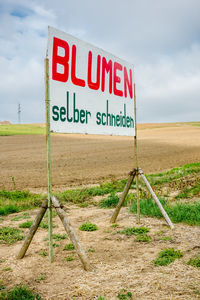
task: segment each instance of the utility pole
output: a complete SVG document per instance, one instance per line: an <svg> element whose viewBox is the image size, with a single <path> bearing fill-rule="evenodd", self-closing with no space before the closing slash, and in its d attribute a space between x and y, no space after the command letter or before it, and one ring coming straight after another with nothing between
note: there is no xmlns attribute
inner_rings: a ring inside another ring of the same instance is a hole
<svg viewBox="0 0 200 300"><path fill-rule="evenodd" d="M18 107L18 124L21 124L21 106L19 102Z"/></svg>

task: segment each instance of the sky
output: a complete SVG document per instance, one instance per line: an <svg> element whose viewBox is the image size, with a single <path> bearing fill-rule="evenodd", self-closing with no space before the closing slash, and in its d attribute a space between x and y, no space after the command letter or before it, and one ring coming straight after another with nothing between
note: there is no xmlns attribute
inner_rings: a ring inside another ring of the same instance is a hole
<svg viewBox="0 0 200 300"><path fill-rule="evenodd" d="M21 104L21 123L32 123L45 122L44 77L44 61L46 50L48 25L52 26L103 49L133 64L136 87L137 107L137 119L138 123L157 122L175 122L200 121L200 20L199 16L200 8L200 0L194 0L88 0L0 0L0 121L7 120L13 123L18 123L18 104Z"/></svg>

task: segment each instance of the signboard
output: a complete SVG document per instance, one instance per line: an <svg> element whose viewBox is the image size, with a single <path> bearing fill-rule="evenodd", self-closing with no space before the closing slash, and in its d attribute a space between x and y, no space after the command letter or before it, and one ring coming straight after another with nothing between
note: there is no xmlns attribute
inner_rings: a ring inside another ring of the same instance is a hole
<svg viewBox="0 0 200 300"><path fill-rule="evenodd" d="M80 40L70 35L49 26L48 37L47 57L49 60L49 81L50 103L50 129L55 132L78 133L118 135L135 136L134 105L133 65L125 61L118 58L113 55Z"/></svg>

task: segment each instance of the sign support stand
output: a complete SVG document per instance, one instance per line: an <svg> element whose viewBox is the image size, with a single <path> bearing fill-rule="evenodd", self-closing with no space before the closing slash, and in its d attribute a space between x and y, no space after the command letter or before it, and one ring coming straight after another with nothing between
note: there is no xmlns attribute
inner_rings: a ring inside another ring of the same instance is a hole
<svg viewBox="0 0 200 300"><path fill-rule="evenodd" d="M139 225L140 221L140 213L139 192L139 175L140 175L148 190L151 194L154 201L156 203L160 210L163 216L170 227L173 230L174 226L159 200L150 185L141 168L138 167L137 143L137 132L136 111L136 95L135 82L134 84L134 111L135 127L134 146L135 164L135 168L129 174L129 175L128 179L121 196L117 205L110 220L110 223L115 223L118 216L120 210L131 187L131 185L135 177L136 177L136 187L137 207L137 222Z"/></svg>
<svg viewBox="0 0 200 300"><path fill-rule="evenodd" d="M49 247L49 261L52 262L53 260L53 251L52 232L52 209L51 190L51 150L50 131L50 104L49 85L49 60L47 57L45 60L45 93L46 113L46 135L47 155L47 171L48 191L48 227Z"/></svg>

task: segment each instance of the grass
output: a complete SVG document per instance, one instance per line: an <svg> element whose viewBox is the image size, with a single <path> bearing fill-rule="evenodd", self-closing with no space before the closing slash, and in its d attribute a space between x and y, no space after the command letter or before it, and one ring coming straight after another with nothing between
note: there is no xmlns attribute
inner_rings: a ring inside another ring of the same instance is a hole
<svg viewBox="0 0 200 300"><path fill-rule="evenodd" d="M11 191L1 190L0 193L0 215L6 215L34 208L40 206L44 197L39 194L33 194L28 191L21 191L15 190L17 191Z"/></svg>
<svg viewBox="0 0 200 300"><path fill-rule="evenodd" d="M102 208L112 208L116 207L119 201L119 198L113 191L107 198L103 199L99 202L99 207Z"/></svg>
<svg viewBox="0 0 200 300"><path fill-rule="evenodd" d="M71 243L70 243L66 245L65 246L63 249L64 250L71 251L75 249L73 244Z"/></svg>
<svg viewBox="0 0 200 300"><path fill-rule="evenodd" d="M168 171L160 173L152 174L146 176L148 180L152 186L162 185L173 181L189 175L194 174L200 173L200 163L190 163L192 164L187 164L181 167L174 168Z"/></svg>
<svg viewBox="0 0 200 300"><path fill-rule="evenodd" d="M195 257L190 259L187 263L189 265L200 268L200 255L198 255Z"/></svg>
<svg viewBox="0 0 200 300"><path fill-rule="evenodd" d="M1 227L0 230L0 241L1 241L8 244L12 244L23 239L24 237L21 233L21 231L20 230L16 228L6 227Z"/></svg>
<svg viewBox="0 0 200 300"><path fill-rule="evenodd" d="M36 294L27 287L25 286L17 286L15 287L9 291L4 291L0 293L0 300L42 300L41 296L38 294Z"/></svg>
<svg viewBox="0 0 200 300"><path fill-rule="evenodd" d="M161 240L166 241L173 241L173 237L169 236L163 236L162 235Z"/></svg>
<svg viewBox="0 0 200 300"><path fill-rule="evenodd" d="M32 217L28 214L26 213L22 214L24 215L14 217L10 220L14 221L18 221L24 219L28 219Z"/></svg>
<svg viewBox="0 0 200 300"><path fill-rule="evenodd" d="M188 203L179 203L171 204L166 200L160 199L160 201L172 221L172 222L177 223L181 222L185 223L189 225L200 225L200 202ZM143 215L160 218L162 217L162 215L159 209L155 203L150 199L141 199L140 202L140 211L142 215ZM134 200L130 210L133 214L137 212L137 204Z"/></svg>
<svg viewBox="0 0 200 300"><path fill-rule="evenodd" d="M62 234L53 234L52 236L54 240L59 241L60 241L67 238L67 235L65 234L60 235Z"/></svg>
<svg viewBox="0 0 200 300"><path fill-rule="evenodd" d="M32 226L33 222L34 221L28 221L21 223L19 226L19 228L30 228Z"/></svg>
<svg viewBox="0 0 200 300"><path fill-rule="evenodd" d="M175 199L187 199L191 198L200 194L200 183L199 181L197 182L191 187L190 188L186 187L184 188L182 192L180 192L176 197L175 195Z"/></svg>
<svg viewBox="0 0 200 300"><path fill-rule="evenodd" d="M48 254L46 250L41 250L39 253L40 256L44 257L48 256Z"/></svg>
<svg viewBox="0 0 200 300"><path fill-rule="evenodd" d="M67 190L67 191L57 193L56 195L59 199L60 201L67 202L71 202L75 204L82 204L86 201L91 200L93 197L98 196L103 196L107 194L119 192L123 191L124 186L126 182L126 180L123 180L119 181L107 182L103 184L102 183L98 186L88 188L80 189Z"/></svg>
<svg viewBox="0 0 200 300"><path fill-rule="evenodd" d="M69 257L66 257L66 261L69 261L67 262L72 261L74 260L74 257L71 256L67 256Z"/></svg>
<svg viewBox="0 0 200 300"><path fill-rule="evenodd" d="M124 289L123 288L120 292L119 294L118 292L117 298L121 300L128 300L132 299L132 293L128 291L127 291Z"/></svg>
<svg viewBox="0 0 200 300"><path fill-rule="evenodd" d="M45 134L45 127L39 126L41 125L27 124L10 124L8 125L0 125L0 136L4 136L21 135L32 135Z"/></svg>
<svg viewBox="0 0 200 300"><path fill-rule="evenodd" d="M137 236L134 240L134 242L148 242L148 244L151 240L151 237L146 234L141 234Z"/></svg>
<svg viewBox="0 0 200 300"><path fill-rule="evenodd" d="M173 262L176 259L182 258L183 254L180 250L174 250L174 248L168 248L163 250L158 254L158 258L156 258L153 262L155 266L166 266Z"/></svg>
<svg viewBox="0 0 200 300"><path fill-rule="evenodd" d="M128 236L135 235L140 235L145 234L150 231L149 230L149 229L145 227L128 227L126 228L121 231L118 232L124 234Z"/></svg>
<svg viewBox="0 0 200 300"><path fill-rule="evenodd" d="M89 232L98 230L98 228L96 224L93 224L89 222L85 223L84 223L78 228L82 231L89 231Z"/></svg>
<svg viewBox="0 0 200 300"><path fill-rule="evenodd" d="M147 175L148 180L159 196L163 205L169 216L174 223L181 222L191 225L200 225L200 200L192 203L185 203L181 202L181 199L190 199L199 195L200 191L199 177L200 171L200 163L193 163L191 164L187 164L181 167L174 168L166 172ZM57 193L56 195L61 202L69 202L74 203L82 207L84 207L91 203L97 206L96 202L92 202L92 198L96 196L102 196L106 195L108 196L99 202L99 207L104 208L112 208L116 206L119 200L118 196L115 194L118 192L122 192L127 180L123 178L123 180L101 183L100 185L88 188L80 188ZM4 216L13 213L15 213L40 206L45 196L42 196L38 194L33 194L27 191L16 191L18 190L8 191L2 190L0 193L0 216ZM148 200L149 195L141 181L140 184L140 199L141 214L149 216L161 218L162 216L159 210L152 200ZM136 196L133 192L128 194L126 201L132 202L131 210L132 214L136 212L136 204L135 200ZM168 201L170 195L170 191L173 187L178 193L174 198L173 203ZM47 223L46 225L42 223L43 228L47 228ZM133 183L131 187L135 187L135 183Z"/></svg>

